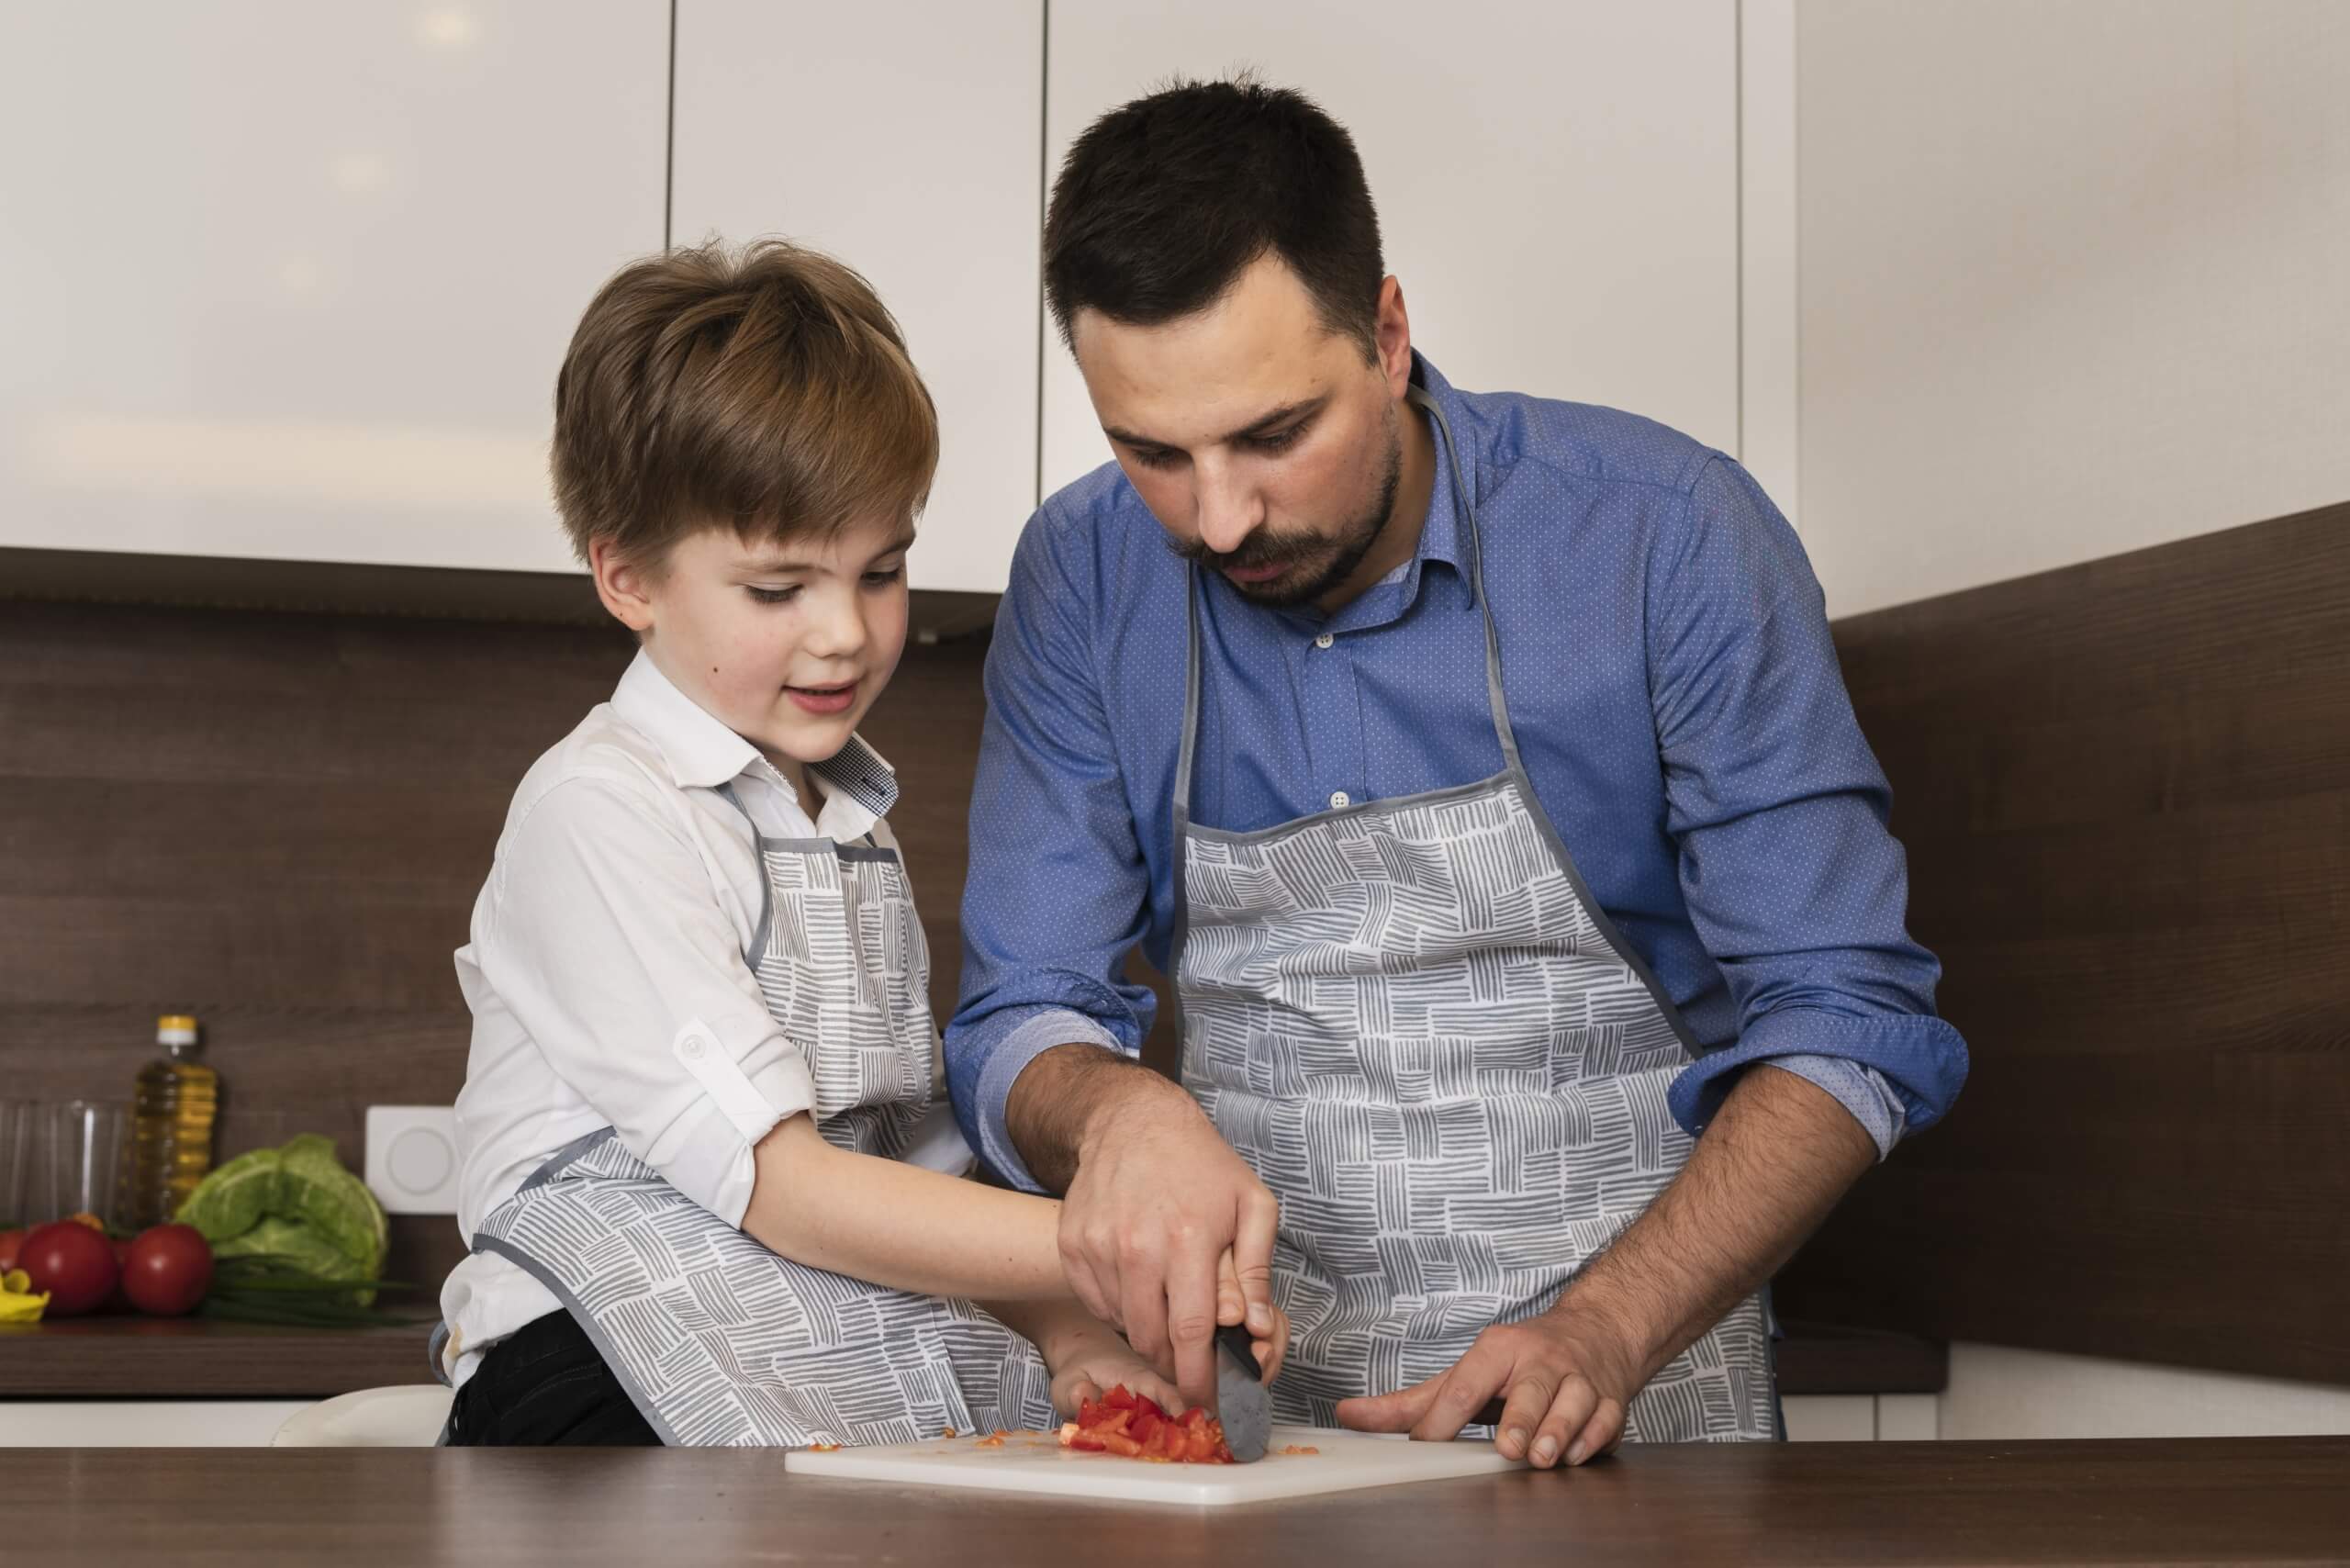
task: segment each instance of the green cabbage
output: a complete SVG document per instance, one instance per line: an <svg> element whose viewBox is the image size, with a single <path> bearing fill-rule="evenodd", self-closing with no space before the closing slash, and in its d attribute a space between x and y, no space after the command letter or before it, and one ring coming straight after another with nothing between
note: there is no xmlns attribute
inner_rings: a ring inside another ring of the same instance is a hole
<svg viewBox="0 0 2350 1568"><path fill-rule="evenodd" d="M389 1238L385 1212L362 1180L340 1165L331 1140L318 1135L300 1135L279 1148L255 1149L230 1160L206 1176L181 1206L176 1219L199 1230L218 1257L269 1255L283 1258L321 1281L364 1282L379 1279Z"/></svg>

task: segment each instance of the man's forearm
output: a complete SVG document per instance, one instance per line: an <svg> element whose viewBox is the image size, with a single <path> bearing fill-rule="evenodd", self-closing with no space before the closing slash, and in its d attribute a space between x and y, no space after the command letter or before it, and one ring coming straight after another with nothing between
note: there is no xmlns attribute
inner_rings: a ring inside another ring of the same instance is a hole
<svg viewBox="0 0 2350 1568"><path fill-rule="evenodd" d="M1091 1043L1069 1043L1044 1051L1020 1071L1005 1103L1005 1127L1014 1148L1036 1182L1052 1193L1066 1193L1077 1171L1081 1146L1094 1114L1133 1096L1165 1092L1175 1085L1133 1058Z"/></svg>
<svg viewBox="0 0 2350 1568"><path fill-rule="evenodd" d="M1746 1071L1696 1145L1683 1170L1642 1215L1569 1286L1554 1311L1596 1315L1611 1323L1640 1356L1641 1383L1783 1266L1878 1155L1873 1140L1836 1099L1806 1079L1765 1066Z"/></svg>

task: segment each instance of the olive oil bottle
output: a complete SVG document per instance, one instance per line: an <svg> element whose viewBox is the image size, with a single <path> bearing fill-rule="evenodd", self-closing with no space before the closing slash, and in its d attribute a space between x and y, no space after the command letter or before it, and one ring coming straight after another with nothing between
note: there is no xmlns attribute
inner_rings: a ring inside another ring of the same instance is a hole
<svg viewBox="0 0 2350 1568"><path fill-rule="evenodd" d="M197 1059L202 1048L195 1017L167 1014L158 1019L158 1040L166 1053L140 1070L136 1088L129 1193L125 1205L135 1228L168 1222L211 1167L214 1126L218 1110L219 1085L218 1070Z"/></svg>

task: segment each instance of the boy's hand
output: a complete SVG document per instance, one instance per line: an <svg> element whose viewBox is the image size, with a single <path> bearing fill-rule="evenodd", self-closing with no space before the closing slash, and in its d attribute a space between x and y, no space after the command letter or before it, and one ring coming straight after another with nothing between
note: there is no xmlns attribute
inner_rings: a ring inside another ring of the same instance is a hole
<svg viewBox="0 0 2350 1568"><path fill-rule="evenodd" d="M1093 1319L1087 1326L1070 1328L1040 1349L1052 1373L1051 1393L1056 1410L1065 1418L1074 1418L1084 1400L1100 1401L1108 1389L1121 1384L1157 1402L1163 1409L1179 1412L1186 1406L1179 1392L1106 1325Z"/></svg>
<svg viewBox="0 0 2350 1568"><path fill-rule="evenodd" d="M1190 1406L1181 1393L1106 1324L1091 1318L1063 1329L1042 1350L1052 1376L1052 1394L1057 1411L1072 1417L1084 1399L1099 1400L1109 1388L1123 1383L1133 1392L1149 1396L1169 1411L1179 1412ZM1252 1339L1252 1348L1268 1384L1278 1374L1285 1359L1291 1324L1280 1307L1271 1306L1274 1332L1267 1338Z"/></svg>

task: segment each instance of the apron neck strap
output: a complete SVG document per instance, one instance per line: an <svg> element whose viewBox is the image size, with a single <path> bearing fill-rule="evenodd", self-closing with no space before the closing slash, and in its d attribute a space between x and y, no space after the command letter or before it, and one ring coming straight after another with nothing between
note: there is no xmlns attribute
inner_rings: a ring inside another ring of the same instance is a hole
<svg viewBox="0 0 2350 1568"><path fill-rule="evenodd" d="M730 779L717 786L715 791L732 805L753 828L755 839L764 836L755 819L752 815L737 792L733 781Z"/></svg>
<svg viewBox="0 0 2350 1568"><path fill-rule="evenodd" d="M1428 416L1438 433L1452 490L1460 536L1465 546L1471 591L1483 622L1488 702L1494 728L1509 772L1524 772L1504 693L1497 627L1492 613L1483 575L1483 550L1472 491L1467 482L1460 453L1444 410L1421 386L1407 386L1407 399Z"/></svg>
<svg viewBox="0 0 2350 1568"><path fill-rule="evenodd" d="M1185 564L1186 666L1181 736L1172 800L1174 840L1179 848L1191 827L1195 748L1201 705L1200 603L1204 588L1196 562Z"/></svg>

